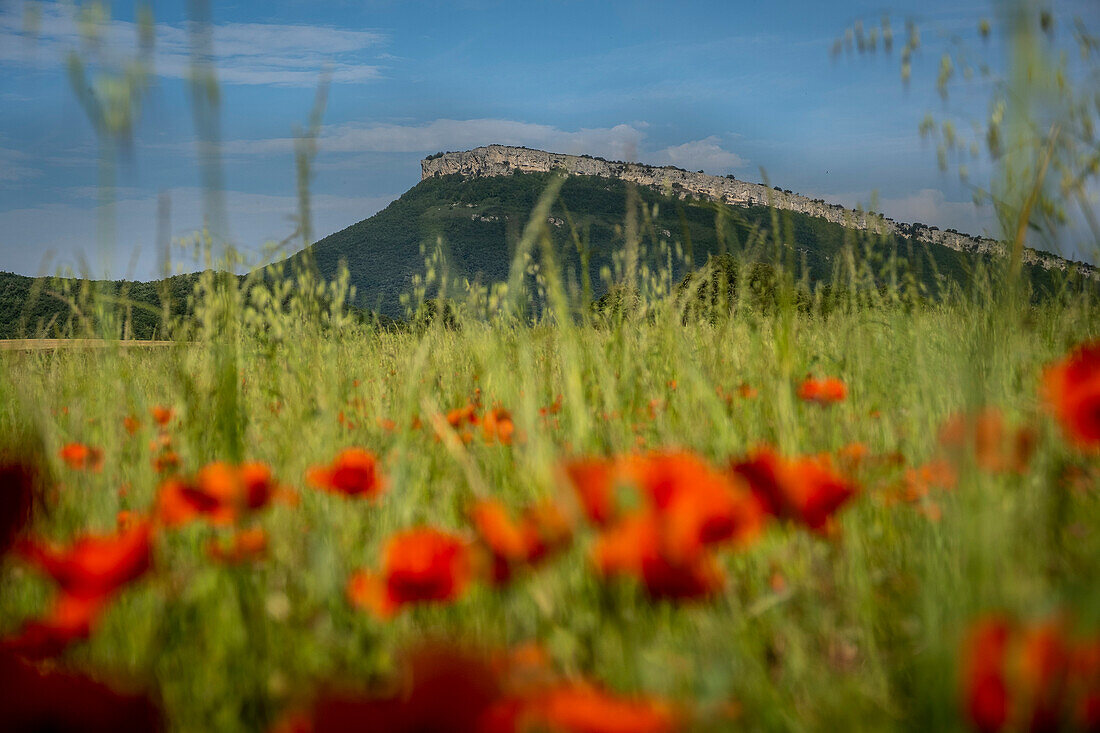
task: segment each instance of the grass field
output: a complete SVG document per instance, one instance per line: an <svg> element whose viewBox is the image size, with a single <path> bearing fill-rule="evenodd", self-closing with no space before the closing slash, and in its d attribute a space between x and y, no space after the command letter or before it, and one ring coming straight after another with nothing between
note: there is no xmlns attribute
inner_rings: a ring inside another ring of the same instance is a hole
<svg viewBox="0 0 1100 733"><path fill-rule="evenodd" d="M542 193L511 180L478 183L505 193L516 237L482 237L440 180L313 250L309 194L327 88L322 82L308 125L293 133L300 215L290 242L305 253L262 271L229 252L216 264L208 231L185 243L210 269L156 286L70 280L62 297L23 302L48 284L14 276L7 295L14 325L91 339L85 344L0 344L0 730L357 731L624 733L743 730L1100 731L1100 310L1095 280L1044 270L1041 289L1020 265L1024 248L1071 238L1062 229L1079 206L1095 234L1097 40L1077 26L1083 69L1067 61L1045 3L1001 3L1008 32L1004 74L975 80L991 116L960 135L953 114L920 123L943 167L989 153L988 191L1007 256L966 259L951 251L942 290L918 251L836 227L800 246L791 218L762 210L731 239L722 214L715 222L712 270L682 278L693 258L687 229L646 254L654 200L627 188L624 207L598 211L600 227L563 243L547 231L564 179L547 175ZM148 83L140 59L88 86L76 51L67 66L102 146L101 183L110 189ZM190 80L207 209L220 211L217 75L195 20ZM404 324L353 314L347 252L359 277L408 311ZM446 235L466 232L476 247L469 261L492 278L465 283L445 262ZM975 71L953 47L940 59L939 96ZM857 20L836 53L876 53L878 34ZM620 248L592 270L584 244L591 234ZM906 84L920 33L908 23L899 68ZM438 213L438 240L410 227L425 211ZM375 248L383 233L404 264L388 268ZM133 333L168 340L167 346L116 340ZM609 288L595 304L586 271ZM580 284L569 277L572 251L584 265ZM406 260L428 257L423 273L410 277ZM883 20L883 47L889 55L894 36Z"/></svg>
<svg viewBox="0 0 1100 733"><path fill-rule="evenodd" d="M174 730L258 730L283 722L336 729L332 687L357 689L356 728L427 730L444 714L449 730L467 730L472 679L492 678L493 700L508 699L514 725L482 730L963 730L1003 713L1007 729L1027 728L1033 715L1052 707L1062 727L1096 726L1096 649L1100 620L1100 470L1089 446L1071 441L1041 396L1043 369L1097 336L1099 320L1087 301L1022 307L953 301L912 310L888 303L820 316L788 308L685 323L672 307L604 322L465 322L460 329L397 333L333 327L284 314L281 335L224 325L249 322L224 294L200 315L224 334L186 348L7 352L0 364L0 422L6 435L26 435L22 457L40 455L49 478L32 534L65 545L88 533L133 537L149 518L151 560L111 583L101 567L81 582L43 558L50 551L24 539L0 566L0 635L8 646L152 689ZM432 557L424 534L409 558L386 545L398 533L425 526L443 531L451 553ZM771 460L762 446L773 446L789 477L769 489L752 470ZM63 614L58 605L83 581L95 587L93 609ZM841 379L844 394L806 394L806 375ZM519 520L525 507L553 504L557 521ZM532 528L546 554L538 560L518 537ZM118 565L118 554L85 547L85 560ZM384 715L406 715L401 699L418 710L420 728ZM601 522L590 521L600 488L608 490ZM583 473L585 465L609 471L606 486ZM494 515L485 500L499 500L512 520ZM241 499L248 476L264 488ZM438 670L447 684L416 686ZM385 707L362 696L397 694ZM415 691L393 693L395 676Z"/></svg>

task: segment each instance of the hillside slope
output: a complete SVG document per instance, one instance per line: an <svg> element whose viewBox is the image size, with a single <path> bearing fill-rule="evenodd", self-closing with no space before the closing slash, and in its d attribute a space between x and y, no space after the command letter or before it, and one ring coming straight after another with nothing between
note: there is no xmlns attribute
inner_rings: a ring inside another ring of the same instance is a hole
<svg viewBox="0 0 1100 733"><path fill-rule="evenodd" d="M719 176L685 170L675 166L658 166L620 161L612 161L587 155L572 155L522 147L493 144L464 151L438 153L421 160L422 180L436 176L459 174L466 178L511 175L516 172L524 173L557 171L572 176L594 176L624 181L681 198L693 197L739 207L767 205L782 211L799 213L860 230L872 230L898 236L904 236L925 244L937 244L972 254L1007 254L1004 245L998 241L918 223L901 223L881 214L860 210L853 210L818 199L812 199L791 191L738 179L731 175ZM1023 262L1051 269L1077 269L1100 281L1100 270L1086 263L1072 262L1053 254L1025 247L1022 253Z"/></svg>
<svg viewBox="0 0 1100 733"><path fill-rule="evenodd" d="M378 214L314 243L313 254L322 276L333 277L342 261L348 265L359 304L397 318L404 315L399 296L411 291L413 275L425 272L421 245L431 250L441 242L451 274L484 284L508 279L512 253L533 208L552 178L549 173L517 173L506 176L466 178L456 174L426 178ZM642 234L651 251L651 268L671 265L676 281L684 275L684 267L676 258L654 261L652 241L678 242L691 251L695 264L705 262L708 254L741 251L750 243L764 238L772 242L773 210L764 206L734 207L665 195L644 187L635 189L641 202L656 215ZM597 298L607 288L599 274L625 242L622 229L627 214L628 184L618 180L594 176L571 176L566 180L551 213L551 233L568 282L581 283L580 261L568 221L572 220L591 252L589 272ZM778 216L784 242L794 243L785 256L813 282L829 281L846 238L851 241L857 234L841 225L798 212L784 211ZM977 261L991 262L990 256L964 252L899 236L894 240L900 261L934 296L942 279L964 284ZM1037 292L1052 290L1062 273L1027 266L1027 274ZM874 243L870 257L885 259L894 252L888 243ZM725 221L723 237L719 238L716 219L720 210ZM774 252L752 252L753 257L774 257Z"/></svg>
<svg viewBox="0 0 1100 733"><path fill-rule="evenodd" d="M452 281L466 279L483 285L507 280L515 247L535 205L552 180L551 172L468 178L457 174L428 177L377 214L316 242L311 249L321 275L331 279L346 262L357 293L353 309L365 320L373 318L364 308L385 317L402 318L407 314L399 298L413 289L413 277L425 273L425 252L442 249ZM813 284L831 281L845 243L854 243L862 258L875 267L897 255L900 271L909 273L935 298L945 283L966 284L977 262L992 263L992 255L957 250L903 236L884 242L825 219L794 211L776 211L764 206L733 206L664 194L642 185L633 190L649 218L638 216L643 245L642 262L652 272L671 268L673 285L686 274L685 255L698 266L711 254L732 253L750 259L773 261L778 256ZM630 183L598 176L570 176L564 183L547 222L568 287L578 292L583 279L577 241L582 241L590 254L588 272L596 299L607 291L605 272L614 268L614 258L624 247ZM86 281L34 278L0 272L0 338L70 337L82 331L71 327L73 310L60 295L65 289L79 290ZM131 303L129 337L147 339L161 333L160 298L164 283L95 282L97 292ZM1064 272L1025 265L1025 272L1037 295L1056 291ZM171 277L168 286L174 314L182 313L197 275ZM772 221L778 221L782 241L791 245L775 252Z"/></svg>
<svg viewBox="0 0 1100 733"><path fill-rule="evenodd" d="M129 323L128 338L149 339L163 335L162 314L162 293L167 293L173 315L179 316L184 312L188 296L192 293L198 274L175 275L166 281L144 282L120 281L87 281L76 278L30 277L0 271L0 339L68 337L84 335L87 324L74 310L72 301L81 299L80 292L90 283L97 293L113 301L126 303L124 319Z"/></svg>

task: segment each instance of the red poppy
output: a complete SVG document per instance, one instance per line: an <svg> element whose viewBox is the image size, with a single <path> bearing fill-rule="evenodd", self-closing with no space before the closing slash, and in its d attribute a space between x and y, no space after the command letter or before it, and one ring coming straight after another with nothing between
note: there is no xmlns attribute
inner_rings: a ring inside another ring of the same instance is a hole
<svg viewBox="0 0 1100 733"><path fill-rule="evenodd" d="M1067 636L1064 625L1056 620L1020 627L1002 617L982 618L972 625L960 650L960 668L964 708L971 723L983 733L1007 730L1049 731L1074 729L1093 730L1100 721L1100 643L1096 640L1075 641Z"/></svg>
<svg viewBox="0 0 1100 733"><path fill-rule="evenodd" d="M745 541L756 536L762 527L763 517L758 504L741 482L714 469L696 455L688 452L656 452L624 460L623 473L631 482L640 487L661 520L663 550L674 560L688 560L700 551L702 547L734 539Z"/></svg>
<svg viewBox="0 0 1100 733"><path fill-rule="evenodd" d="M808 376L798 388L798 397L804 401L813 402L820 404L830 404L840 402L847 398L847 388L843 381L835 377L830 377L819 379Z"/></svg>
<svg viewBox="0 0 1100 733"><path fill-rule="evenodd" d="M482 419L482 426L483 436L486 443L498 442L503 445L508 445L512 444L515 428L510 412L500 407L496 407L488 412Z"/></svg>
<svg viewBox="0 0 1100 733"><path fill-rule="evenodd" d="M1093 341L1078 346L1062 360L1047 367L1043 375L1043 395L1050 411L1055 415L1068 439L1082 449L1095 450L1100 449L1100 341Z"/></svg>
<svg viewBox="0 0 1100 733"><path fill-rule="evenodd" d="M616 696L587 684L573 683L558 686L548 691L526 709L524 719L537 727L558 733L668 733L681 727L671 706L662 701L646 698L627 698Z"/></svg>
<svg viewBox="0 0 1100 733"><path fill-rule="evenodd" d="M783 479L784 493L797 519L811 529L817 531L822 530L832 515L855 494L855 487L846 479L840 476L828 462L812 458L802 458L788 464Z"/></svg>
<svg viewBox="0 0 1100 733"><path fill-rule="evenodd" d="M152 564L152 525L147 521L139 521L130 528L111 535L89 535L81 538L66 548L33 541L25 541L18 548L21 555L51 576L65 594L79 598L93 598L107 596L144 574Z"/></svg>
<svg viewBox="0 0 1100 733"><path fill-rule="evenodd" d="M102 468L104 457L102 449L79 443L68 443L60 449L59 455L66 465L75 470L87 470L98 471Z"/></svg>
<svg viewBox="0 0 1100 733"><path fill-rule="evenodd" d="M471 519L479 537L490 553L492 564L491 579L496 583L504 583L510 580L517 566L537 563L556 550L568 544L571 538L571 527L557 506L549 502L538 504L525 511L521 521L517 522L512 519L501 502L497 500L484 500L475 503L470 512Z"/></svg>
<svg viewBox="0 0 1100 733"><path fill-rule="evenodd" d="M528 548L528 563L536 563L553 553L569 545L572 539L573 528L569 520L556 503L551 501L542 501L527 508L524 512L522 526Z"/></svg>
<svg viewBox="0 0 1100 733"><path fill-rule="evenodd" d="M796 521L815 531L823 531L832 515L856 493L856 486L836 472L825 457L805 457L788 461L767 447L756 451L743 461L734 463L732 470L746 480L765 511L777 517Z"/></svg>
<svg viewBox="0 0 1100 733"><path fill-rule="evenodd" d="M578 493L586 513L602 530L592 556L602 575L630 575L642 582L650 596L684 599L708 596L721 588L724 579L708 549L715 544L734 540L744 542L757 535L765 519L760 507L740 478L721 473L690 452L673 451L643 454L617 460L591 459L566 464L565 470ZM624 501L620 508L616 499L629 499L628 488L635 490L633 501Z"/></svg>
<svg viewBox="0 0 1100 733"><path fill-rule="evenodd" d="M761 447L749 454L744 460L731 462L731 467L734 473L742 477L748 484L751 490L766 512L777 517L785 516L785 502L780 485L783 458L770 447Z"/></svg>
<svg viewBox="0 0 1100 733"><path fill-rule="evenodd" d="M380 470L375 455L367 450L352 447L340 452L331 465L311 468L306 476L309 483L317 488L350 497L377 498L386 490L386 481Z"/></svg>
<svg viewBox="0 0 1100 733"><path fill-rule="evenodd" d="M25 623L18 633L13 636L0 640L0 649L16 654L27 659L45 659L56 656L65 650L72 643L88 639L91 635L93 627L109 600L104 596L78 597L61 592L57 595L49 612L44 616Z"/></svg>
<svg viewBox="0 0 1100 733"><path fill-rule="evenodd" d="M159 426L164 427L168 425L174 418L174 410L170 407L160 405L151 407L150 412L154 422Z"/></svg>
<svg viewBox="0 0 1100 733"><path fill-rule="evenodd" d="M162 484L158 491L155 504L154 513L159 523L166 527L178 527L193 521L214 510L217 505L195 489L192 485L178 478L172 478Z"/></svg>
<svg viewBox="0 0 1100 733"><path fill-rule="evenodd" d="M837 451L837 455L843 465L853 470L858 468L867 460L870 455L870 450L866 444L861 442L853 442L844 446Z"/></svg>
<svg viewBox="0 0 1100 733"><path fill-rule="evenodd" d="M276 491L275 483L267 466L257 463L246 463L236 467L223 462L214 462L203 467L191 481L175 477L163 483L158 493L155 514L164 526L172 527L179 526L200 518L216 525L231 525L244 512L261 508L269 503Z"/></svg>
<svg viewBox="0 0 1100 733"><path fill-rule="evenodd" d="M615 513L614 491L618 468L615 461L601 458L590 458L570 461L564 465L564 471L577 494L582 509L589 520L596 525L602 526L611 521Z"/></svg>
<svg viewBox="0 0 1100 733"><path fill-rule="evenodd" d="M724 580L720 569L710 554L700 553L687 560L673 561L662 550L660 521L654 512L638 512L621 520L615 525L602 531L593 549L593 559L598 571L605 576L631 576L641 582L651 597L679 600L688 600L708 597L723 588Z"/></svg>
<svg viewBox="0 0 1100 733"><path fill-rule="evenodd" d="M467 424L472 425L477 424L479 420L476 405L472 403L468 403L461 407L450 410L446 416L447 423L453 428L458 428Z"/></svg>
<svg viewBox="0 0 1100 733"><path fill-rule="evenodd" d="M1067 675L1069 670L1070 652L1060 625L1055 622L1047 622L1024 630L1019 649L1018 686L1026 699L1029 710L1027 729L1035 731L1060 729L1065 705Z"/></svg>
<svg viewBox="0 0 1100 733"><path fill-rule="evenodd" d="M66 549L34 541L26 541L17 546L19 554L51 576L59 586L59 592L50 611L44 617L28 622L17 635L3 641L2 648L26 657L41 658L56 655L72 642L88 638L95 622L113 594L145 573L152 564L151 524L143 519L112 535L88 536L79 539Z"/></svg>
<svg viewBox="0 0 1100 733"><path fill-rule="evenodd" d="M237 467L237 479L242 496L244 505L248 508L253 510L261 508L268 503L276 492L276 487L270 469L267 465L257 462L247 462Z"/></svg>
<svg viewBox="0 0 1100 733"><path fill-rule="evenodd" d="M961 656L961 677L963 701L966 714L972 724L983 733L994 733L1003 729L1009 718L1009 697L1005 668L1008 646L1011 630L1007 621L1001 618L991 617L979 621L972 626L963 644Z"/></svg>
<svg viewBox="0 0 1100 733"><path fill-rule="evenodd" d="M387 618L407 604L422 602L444 602L456 600L463 594L469 581L471 566L467 544L462 538L433 528L423 527L409 530L393 535L385 547L381 573L377 575L365 572L356 572L350 580L347 591L352 604L373 612L381 618Z"/></svg>
<svg viewBox="0 0 1100 733"><path fill-rule="evenodd" d="M140 421L132 415L128 415L123 418L123 426L127 433L132 436L137 433L141 426Z"/></svg>
<svg viewBox="0 0 1100 733"><path fill-rule="evenodd" d="M234 521L240 508L244 505L243 489L237 469L227 463L218 461L210 463L202 467L195 476L192 490L198 495L197 504L203 507L202 513L206 514L213 524L229 524Z"/></svg>
<svg viewBox="0 0 1100 733"><path fill-rule="evenodd" d="M484 500L476 503L470 510L471 519L479 537L490 552L492 559L492 580L497 583L507 582L511 578L513 566L526 561L530 554L531 549L522 527L511 519L502 503L497 500Z"/></svg>

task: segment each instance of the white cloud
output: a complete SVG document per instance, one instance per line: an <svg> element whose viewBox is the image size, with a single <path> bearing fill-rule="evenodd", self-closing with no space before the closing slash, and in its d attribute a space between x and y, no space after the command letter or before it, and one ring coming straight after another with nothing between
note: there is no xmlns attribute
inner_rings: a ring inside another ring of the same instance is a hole
<svg viewBox="0 0 1100 733"><path fill-rule="evenodd" d="M363 62L362 56L385 41L385 36L377 31L343 29L320 26L253 23L212 24L212 47L219 80L226 84L252 85L315 86L323 70L329 70L333 83L356 83L377 78L382 74L380 65ZM57 2L41 3L37 22L30 25L12 5L7 12L0 12L0 65L17 65L57 69L70 51L88 46L72 13ZM188 26L157 23L152 68L158 76L173 78L187 78L191 61L191 36ZM138 49L138 26L132 22L109 20L96 25L104 48L117 59L132 58Z"/></svg>
<svg viewBox="0 0 1100 733"><path fill-rule="evenodd" d="M809 196L817 196L848 207L860 205L866 209L873 209L899 222L912 223L918 222L944 229L951 228L963 233L1000 239L1001 231L994 207L989 203L979 206L970 201L949 201L942 190L923 188L907 194L878 198L865 193L850 193L830 194L804 193ZM1055 253L1073 260L1081 260L1093 263L1100 261L1100 244L1077 207L1070 207L1068 222L1058 230L1054 239L1029 231L1027 246ZM1089 190L1089 200L1094 204L1100 197L1096 191Z"/></svg>
<svg viewBox="0 0 1100 733"><path fill-rule="evenodd" d="M976 236L997 236L997 224L994 209L991 205L977 206L971 201L952 201L947 199L943 191L938 189L924 188L912 192L888 197L881 197L872 192L823 193L816 191L800 191L805 196L822 198L831 203L837 203L849 208L860 207L878 212L899 222L910 223L918 222L944 229L950 228Z"/></svg>
<svg viewBox="0 0 1100 733"><path fill-rule="evenodd" d="M636 160L663 165L671 165L717 173L745 166L745 160L722 147L720 138L714 136L650 152L645 145L645 123L621 124L604 128L585 128L569 131L548 125L500 119L476 119L466 120L438 119L428 123L408 125L381 123L372 124L348 123L325 126L320 137L321 153L348 155L367 153L429 153L448 150L464 150L490 144L519 145L561 153L594 155L614 160ZM227 155L266 155L291 152L294 142L291 137L258 140L234 140L223 143L222 152ZM319 164L317 168L338 169L344 163L330 159ZM359 159L345 158L348 167L362 165Z"/></svg>
<svg viewBox="0 0 1100 733"><path fill-rule="evenodd" d="M115 203L116 243L104 257L96 240L99 207L63 203L51 203L29 208L0 212L0 269L25 274L53 273L60 267L67 267L80 274L147 279L158 277L157 226L158 199L154 194L121 199ZM283 240L295 230L296 196L257 194L232 191L224 194L232 241L254 260L259 260L265 242ZM311 196L312 224L316 240L364 219L385 207L396 196L350 197L320 194ZM190 235L202 228L203 192L198 188L169 189L171 232L174 238ZM185 256L177 248L173 253L173 260L185 270L200 268L203 264Z"/></svg>
<svg viewBox="0 0 1100 733"><path fill-rule="evenodd" d="M464 120L438 119L429 123L415 125L346 123L326 126L321 133L320 146L323 153L365 153L369 152L410 153L435 152L441 150L462 150L494 143L542 148L565 153L585 153L620 159L634 156L644 134L635 126L623 124L608 128L591 128L574 131L566 131L547 125L499 119L480 119ZM276 138L261 140L238 140L225 142L221 149L228 155L263 155L293 150L293 138Z"/></svg>
<svg viewBox="0 0 1100 733"><path fill-rule="evenodd" d="M717 173L744 167L746 163L740 156L723 148L717 136L710 136L703 139L665 148L657 152L652 161L659 164L673 165L690 170L703 170L709 173Z"/></svg>
<svg viewBox="0 0 1100 733"><path fill-rule="evenodd" d="M995 212L990 205L980 207L969 201L949 201L941 190L925 188L904 196L881 199L878 210L896 220L910 223L919 222L944 228L953 228L959 231L975 235L989 236L997 234Z"/></svg>

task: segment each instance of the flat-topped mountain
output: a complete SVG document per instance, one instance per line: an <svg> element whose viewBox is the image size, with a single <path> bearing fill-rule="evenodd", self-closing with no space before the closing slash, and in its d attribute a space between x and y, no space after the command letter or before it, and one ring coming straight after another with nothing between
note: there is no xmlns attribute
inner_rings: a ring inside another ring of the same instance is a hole
<svg viewBox="0 0 1100 733"><path fill-rule="evenodd" d="M652 273L669 268L675 281L683 277L691 266L703 265L710 254L738 253L751 259L783 256L810 285L831 282L845 248L861 230L878 228L896 237L866 237L856 249L878 262L895 262L934 298L944 284L966 285L977 263L992 264L1001 251L996 243L929 228L909 227L866 212L857 212L751 183L679 170L495 145L464 152L436 154L422 161L422 181L376 215L316 242L310 250L322 276L333 277L346 262L360 306L395 318L406 315L399 297L414 290L414 277L425 273L425 256L440 248L451 284L465 281L481 286L507 280L515 247L540 197L560 170L569 173L548 215L548 228L567 284L579 289L588 276L595 298L607 291L607 275L626 242L624 231L630 185L653 218L641 233L650 259L639 263ZM1032 255L1023 267L1034 293L1055 292L1070 273L1095 272L1093 267L1079 268L1051 255ZM744 251L751 242L771 241L775 208L783 209L780 224L786 254ZM659 255L661 245L691 256L682 258Z"/></svg>
<svg viewBox="0 0 1100 733"><path fill-rule="evenodd" d="M422 181L380 212L316 242L309 249L322 277L334 278L344 262L357 293L353 306L397 319L407 315L400 296L413 293L426 269L426 258L436 252L435 272L446 269L454 297L461 297L466 282L477 288L508 280L513 253L535 206L559 169L568 173L545 222L567 285L580 293L584 282L591 283L591 297L603 296L624 246L630 184L650 216L640 233L644 245L638 267L651 273L667 272L672 286L712 254L732 253L749 260L782 257L811 285L832 282L843 253L862 229L895 233L893 238L866 237L856 248L867 261L895 263L893 277L908 276L934 298L944 285L967 285L976 264L991 264L1002 251L998 243L948 231L896 223L872 213L855 211L752 183L679 170L495 145L464 152L439 154L422 161ZM0 337L63 335L70 315L67 303L49 295L55 284L0 272ZM176 314L180 313L195 278L184 275L166 284L122 283L100 285L144 306L133 308L132 336L148 338L163 331L157 315L160 293L168 284ZM1036 297L1057 292L1072 272L1098 278L1096 267L1071 264L1050 254L1028 252L1023 270ZM752 243L782 241L785 252L760 252ZM772 237L775 208L782 210L782 237Z"/></svg>
<svg viewBox="0 0 1100 733"><path fill-rule="evenodd" d="M618 179L683 198L698 197L738 207L765 205L810 216L851 228L874 231L907 237L923 243L941 245L961 252L998 255L1004 252L1004 246L995 240L921 224L904 224L878 214L849 209L817 199L811 199L792 192L736 179L732 175L719 177L668 166L661 167L616 161L583 155L570 155L512 146L490 145L466 151L439 153L422 160L422 179L455 174L465 177L504 176L519 172L523 173L560 171L570 175L595 176ZM1055 268L1063 271L1072 266L1094 278L1100 276L1096 268L1084 263L1073 263L1049 253L1026 249L1023 254L1024 262L1048 269Z"/></svg>

